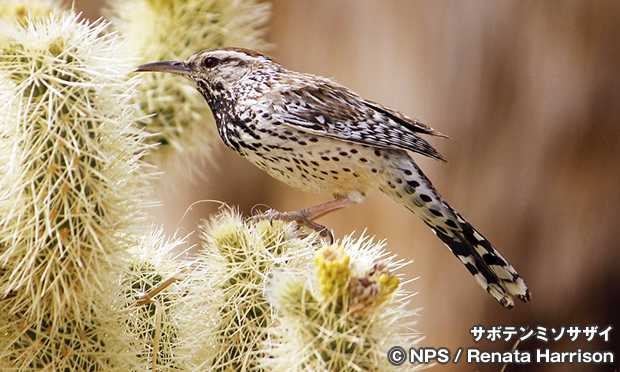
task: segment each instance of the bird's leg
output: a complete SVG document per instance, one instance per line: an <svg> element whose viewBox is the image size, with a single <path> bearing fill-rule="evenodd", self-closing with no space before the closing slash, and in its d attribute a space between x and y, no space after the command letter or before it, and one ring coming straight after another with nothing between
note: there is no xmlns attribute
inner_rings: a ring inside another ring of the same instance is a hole
<svg viewBox="0 0 620 372"><path fill-rule="evenodd" d="M334 211L335 211L356 203L347 197L338 199L329 202L295 211L285 212L279 212L271 209L262 214L248 218L251 221L257 221L266 219L271 220L295 221L299 224L307 227L318 232L320 236L328 238L331 244L333 244L334 238L330 231L324 226L313 221Z"/></svg>

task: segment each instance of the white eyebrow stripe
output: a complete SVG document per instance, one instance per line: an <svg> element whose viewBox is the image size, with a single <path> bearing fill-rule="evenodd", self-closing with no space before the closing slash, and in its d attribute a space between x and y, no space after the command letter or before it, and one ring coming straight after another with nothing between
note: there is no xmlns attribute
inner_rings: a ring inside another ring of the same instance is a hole
<svg viewBox="0 0 620 372"><path fill-rule="evenodd" d="M227 50L228 51L211 51L210 56L221 59L237 59L249 62L259 60L266 60L265 57L259 56L261 57L252 56L239 52Z"/></svg>

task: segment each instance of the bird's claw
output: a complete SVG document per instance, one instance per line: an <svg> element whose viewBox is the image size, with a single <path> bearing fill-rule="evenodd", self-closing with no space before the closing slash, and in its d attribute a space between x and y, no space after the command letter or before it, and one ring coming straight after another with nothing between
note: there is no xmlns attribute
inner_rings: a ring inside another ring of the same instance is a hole
<svg viewBox="0 0 620 372"><path fill-rule="evenodd" d="M283 214L273 209L269 209L263 213L256 215L247 218L247 221L252 222L258 222L264 220L269 220L270 224L273 224L273 220L280 219L284 219L280 217Z"/></svg>
<svg viewBox="0 0 620 372"><path fill-rule="evenodd" d="M303 210L292 212L280 212L270 209L263 213L249 217L247 220L251 222L256 222L264 220L268 220L272 224L274 220L279 220L295 222L299 225L302 225L311 229L317 232L319 236L328 240L330 245L334 243L334 239L333 235L326 227L311 220L307 217Z"/></svg>

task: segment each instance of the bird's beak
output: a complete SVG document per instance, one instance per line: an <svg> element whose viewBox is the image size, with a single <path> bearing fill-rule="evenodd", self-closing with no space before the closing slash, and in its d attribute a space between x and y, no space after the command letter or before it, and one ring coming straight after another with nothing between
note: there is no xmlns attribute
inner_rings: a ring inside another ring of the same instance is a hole
<svg viewBox="0 0 620 372"><path fill-rule="evenodd" d="M182 62L174 61L164 61L162 62L156 62L144 64L137 67L133 72L165 72L183 75L191 75L192 70L185 66L184 66Z"/></svg>

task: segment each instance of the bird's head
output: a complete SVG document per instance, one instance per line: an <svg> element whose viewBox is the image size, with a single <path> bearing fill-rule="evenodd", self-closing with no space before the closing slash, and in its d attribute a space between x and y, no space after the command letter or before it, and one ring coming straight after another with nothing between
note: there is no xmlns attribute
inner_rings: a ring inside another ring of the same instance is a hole
<svg viewBox="0 0 620 372"><path fill-rule="evenodd" d="M135 71L140 72L148 71L153 72L167 72L182 75L196 82L198 87L212 91L230 90L236 87L249 74L254 71L264 71L270 67L280 67L273 60L257 52L240 48L218 48L203 51L195 54L182 61L168 61L149 63L137 67Z"/></svg>

